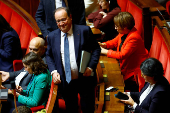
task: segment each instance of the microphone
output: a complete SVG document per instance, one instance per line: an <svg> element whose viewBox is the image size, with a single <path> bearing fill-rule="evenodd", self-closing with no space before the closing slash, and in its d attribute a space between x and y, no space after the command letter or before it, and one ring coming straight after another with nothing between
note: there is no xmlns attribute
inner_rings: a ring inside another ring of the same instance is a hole
<svg viewBox="0 0 170 113"><path fill-rule="evenodd" d="M15 81L11 81L10 84L11 84L12 92L14 96L14 101L16 112L17 113L18 113L16 102L16 92L15 87L16 89Z"/></svg>

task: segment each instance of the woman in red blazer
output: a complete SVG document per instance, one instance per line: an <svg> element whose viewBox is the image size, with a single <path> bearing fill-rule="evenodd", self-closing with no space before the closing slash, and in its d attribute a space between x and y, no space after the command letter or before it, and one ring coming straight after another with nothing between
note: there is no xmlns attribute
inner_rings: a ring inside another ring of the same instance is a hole
<svg viewBox="0 0 170 113"><path fill-rule="evenodd" d="M103 39L105 41L113 39L118 33L117 32L114 28L114 24L113 19L119 12L121 12L119 5L117 4L117 0L99 0L99 4L101 8L97 11L93 13L89 14L87 18L89 21L94 23L94 27L99 29L105 33L105 35Z"/></svg>
<svg viewBox="0 0 170 113"><path fill-rule="evenodd" d="M119 60L121 71L124 76L125 86L125 90L136 91L138 91L138 87L141 89L144 85L144 80L141 78L140 73L140 64L148 57L148 53L146 49L145 48L144 43L141 37L137 32L136 28L134 28L135 22L133 17L130 13L126 12L121 12L114 18L115 28L119 33L115 38L109 41L102 43L99 42L100 45L102 50L101 49L101 53L107 55L107 57L115 58ZM138 86L138 84L141 85L138 82L142 82L142 86ZM117 48L117 50L115 51L111 49Z"/></svg>

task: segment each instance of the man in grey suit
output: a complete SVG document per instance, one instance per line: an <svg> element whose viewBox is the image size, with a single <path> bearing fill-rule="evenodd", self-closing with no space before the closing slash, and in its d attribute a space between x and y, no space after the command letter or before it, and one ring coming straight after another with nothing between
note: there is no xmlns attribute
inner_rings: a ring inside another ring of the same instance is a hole
<svg viewBox="0 0 170 113"><path fill-rule="evenodd" d="M2 75L2 82L7 81L5 80L9 79L9 81L13 81L15 80L16 85L17 85L21 86L24 90L26 89L28 84L29 84L30 80L31 80L32 74L30 74L22 68L21 70L13 72L8 72L0 71L0 72ZM44 56L45 50L45 46L44 48L45 43L44 39L43 39L39 37L37 37L33 38L30 42L29 49L30 52L33 52L37 54L43 58L43 59L45 63L45 54ZM4 83L3 86L7 88L11 88L11 85L7 83Z"/></svg>

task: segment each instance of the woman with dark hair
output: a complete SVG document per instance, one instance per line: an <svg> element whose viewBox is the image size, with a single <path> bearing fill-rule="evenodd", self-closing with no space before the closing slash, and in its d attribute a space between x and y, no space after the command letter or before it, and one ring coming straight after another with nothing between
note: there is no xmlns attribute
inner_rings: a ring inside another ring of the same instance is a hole
<svg viewBox="0 0 170 113"><path fill-rule="evenodd" d="M111 40L112 39L118 34L116 30L114 29L114 25L113 18L120 12L121 12L120 8L117 3L117 0L99 0L99 4L101 7L101 9L96 12L92 13L89 16L88 14L87 20L88 18L89 22L93 22L94 23L94 27L100 29L103 33L104 31L105 35L103 39L103 41Z"/></svg>
<svg viewBox="0 0 170 113"><path fill-rule="evenodd" d="M170 93L170 87L169 83L165 77L163 76L164 72L162 64L156 59L154 58L148 58L142 63L140 67L142 75L142 76L145 80L147 82L141 92L136 92L124 93L128 95L129 99L127 100L120 100L124 103L131 106L134 112L135 113L165 113L169 111Z"/></svg>
<svg viewBox="0 0 170 113"><path fill-rule="evenodd" d="M49 93L51 82L51 76L49 72L46 64L44 64L44 62L41 57L34 53L35 52L31 52L29 53L23 57L22 61L25 68L25 70L29 72L29 74L33 74L33 76L26 90L24 90L19 86L17 86L18 93L16 95L18 98L18 102L27 106L28 107L34 107L40 105L45 105L47 101Z"/></svg>
<svg viewBox="0 0 170 113"><path fill-rule="evenodd" d="M135 22L133 17L130 13L126 12L121 12L116 16L114 18L115 28L119 33L115 38L109 41L101 43L99 42L100 47L101 45L101 53L107 55L107 57L109 57L114 58L119 60L119 62L122 74L124 78L125 86L125 90L136 91L138 91L138 88L142 88L144 85L144 80L139 76L137 75L140 75L140 64L148 57L148 53L146 49L145 48L144 43L141 37L138 33L135 27L134 28ZM139 83L141 82L138 87L138 81ZM112 49L117 49L116 51ZM139 78L139 80L135 79L138 78Z"/></svg>
<svg viewBox="0 0 170 113"><path fill-rule="evenodd" d="M1 14L0 15L0 64L1 62L0 69L1 71L5 71L9 72L13 71L13 60L17 59L21 59L22 57L22 53L20 41L19 37L17 33L9 24Z"/></svg>

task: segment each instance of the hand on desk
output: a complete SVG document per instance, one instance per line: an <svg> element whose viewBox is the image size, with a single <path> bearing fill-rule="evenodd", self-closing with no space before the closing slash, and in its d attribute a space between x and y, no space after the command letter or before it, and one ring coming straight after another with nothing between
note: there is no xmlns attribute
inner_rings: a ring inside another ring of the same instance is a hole
<svg viewBox="0 0 170 113"><path fill-rule="evenodd" d="M119 100L122 102L131 106L133 106L135 103L133 99L132 100L131 96L126 93L124 93L128 95L129 99L127 100Z"/></svg>
<svg viewBox="0 0 170 113"><path fill-rule="evenodd" d="M60 84L61 83L60 74L58 72L54 72L52 76L53 76L53 80L54 84Z"/></svg>
<svg viewBox="0 0 170 113"><path fill-rule="evenodd" d="M9 79L9 72L1 71L0 71L2 78L2 82L4 82Z"/></svg>

